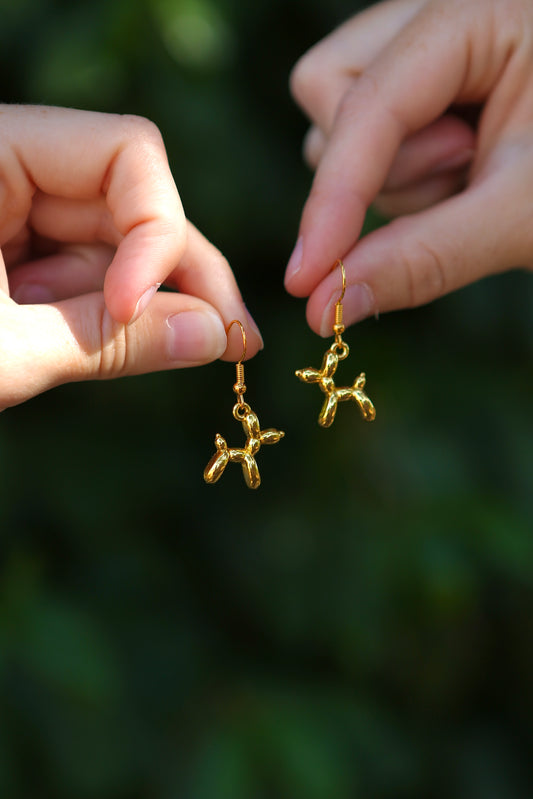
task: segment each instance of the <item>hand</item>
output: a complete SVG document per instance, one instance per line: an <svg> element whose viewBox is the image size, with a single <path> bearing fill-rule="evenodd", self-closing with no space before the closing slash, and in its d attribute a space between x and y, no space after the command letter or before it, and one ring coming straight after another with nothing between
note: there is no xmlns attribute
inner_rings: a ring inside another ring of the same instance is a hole
<svg viewBox="0 0 533 799"><path fill-rule="evenodd" d="M420 305L487 275L520 266L533 267L533 4L526 0L388 0L354 17L307 53L296 66L292 76L292 92L314 123L305 143L306 158L317 169L310 195L303 210L298 242L286 272L286 287L296 296L310 296L306 315L313 330L327 336L331 331L334 304L339 295L340 273L328 274L337 258L343 257L348 283L344 301L346 323L353 323L373 313ZM367 208L373 201L382 212L398 218L358 241Z"/></svg>
<svg viewBox="0 0 533 799"><path fill-rule="evenodd" d="M201 364L222 356L237 360L242 346L239 335L228 344L224 328L234 318L241 319L248 332L248 357L253 356L262 344L260 336L244 306L233 273L221 254L186 220L158 129L142 118L53 108L0 105L0 245L3 258L0 262L0 410L23 401L51 387L69 381L113 377ZM182 292L155 292L161 282Z"/></svg>

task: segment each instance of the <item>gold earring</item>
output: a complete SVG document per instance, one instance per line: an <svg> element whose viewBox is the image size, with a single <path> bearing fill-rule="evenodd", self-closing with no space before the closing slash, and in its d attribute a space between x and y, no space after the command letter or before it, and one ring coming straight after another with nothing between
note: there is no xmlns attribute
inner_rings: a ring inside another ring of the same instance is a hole
<svg viewBox="0 0 533 799"><path fill-rule="evenodd" d="M355 380L352 386L336 388L333 377L339 362L347 357L349 353L349 348L342 338L342 334L345 330L343 319L343 300L346 288L346 278L345 269L342 261L338 260L333 267L340 266L342 277L342 292L335 306L335 322L332 329L336 339L325 353L320 370L311 367L295 371L296 376L305 383L317 383L326 396L318 418L318 423L323 427L329 427L333 423L339 402L350 400L355 400L365 420L370 421L375 420L376 412L373 404L365 392L366 375L363 371Z"/></svg>
<svg viewBox="0 0 533 799"><path fill-rule="evenodd" d="M284 432L273 428L261 430L257 415L252 411L250 405L244 401L244 394L247 388L244 382L244 367L243 362L246 356L246 334L242 323L235 319L229 325L226 330L227 336L233 324L239 325L242 334L243 350L241 357L236 364L236 382L232 388L238 398L233 408L233 415L236 420L241 422L247 437L243 448L229 448L225 439L218 432L215 437L216 450L204 471L204 479L207 483L212 484L218 481L229 462L241 463L245 481L248 487L254 489L258 488L261 482L259 471L255 458L262 444L274 444L280 441L284 436Z"/></svg>

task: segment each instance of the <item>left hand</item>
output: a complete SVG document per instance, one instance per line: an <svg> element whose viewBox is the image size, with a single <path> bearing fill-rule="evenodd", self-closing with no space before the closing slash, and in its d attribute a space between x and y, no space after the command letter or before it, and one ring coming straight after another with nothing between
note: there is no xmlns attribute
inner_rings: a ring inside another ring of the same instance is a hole
<svg viewBox="0 0 533 799"><path fill-rule="evenodd" d="M58 108L0 105L0 411L61 383L98 378L108 378L204 364L222 356L235 361L241 352L240 336L226 337L225 328L234 317L241 320L248 334L247 357L252 357L261 345L261 338L244 305L231 268L221 254L185 217L159 132L154 124L142 118ZM180 292L155 292L162 282Z"/></svg>

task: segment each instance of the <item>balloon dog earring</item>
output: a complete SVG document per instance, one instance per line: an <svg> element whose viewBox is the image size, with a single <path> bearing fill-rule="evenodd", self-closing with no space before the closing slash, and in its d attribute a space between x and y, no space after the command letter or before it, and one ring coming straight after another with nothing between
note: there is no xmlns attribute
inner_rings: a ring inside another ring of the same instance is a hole
<svg viewBox="0 0 533 799"><path fill-rule="evenodd" d="M329 427L333 423L339 402L353 400L357 403L364 419L370 421L375 420L376 412L373 404L364 391L366 380L365 372L361 372L350 387L336 387L333 377L337 369L339 361L343 360L349 355L349 348L342 338L342 334L345 330L343 319L343 302L346 286L346 276L343 262L339 259L334 266L340 265L342 277L342 292L335 306L335 322L333 328L335 339L325 354L320 369L310 368L297 370L295 374L302 381L306 383L317 383L322 391L326 396L318 418L318 423L323 427Z"/></svg>
<svg viewBox="0 0 533 799"><path fill-rule="evenodd" d="M215 437L216 450L204 471L204 480L210 484L217 482L223 473L228 463L232 462L241 464L245 481L248 487L255 489L259 487L261 480L255 457L262 444L274 444L284 437L284 432L273 428L261 430L257 415L252 411L250 405L244 401L244 394L246 390L243 361L246 356L246 336L244 328L239 320L233 320L226 330L227 335L233 324L238 324L241 330L243 345L243 351L240 359L236 364L236 382L232 388L238 398L233 408L233 415L236 420L241 422L247 438L243 448L228 448L226 441L218 432Z"/></svg>

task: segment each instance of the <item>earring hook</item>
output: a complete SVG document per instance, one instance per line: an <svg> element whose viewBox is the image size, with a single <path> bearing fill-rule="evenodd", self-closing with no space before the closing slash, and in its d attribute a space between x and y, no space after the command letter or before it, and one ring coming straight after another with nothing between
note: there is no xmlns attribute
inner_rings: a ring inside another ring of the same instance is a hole
<svg viewBox="0 0 533 799"><path fill-rule="evenodd" d="M345 294L346 288L346 277L345 268L342 260L338 259L333 267L334 269L338 266L336 265L340 266L342 278L342 289L341 294L338 300L337 299L337 304L341 304L343 300Z"/></svg>
<svg viewBox="0 0 533 799"><path fill-rule="evenodd" d="M231 328L234 324L238 325L241 331L243 347L242 355L236 363L236 381L233 387L233 390L237 396L238 400L238 406L236 404L235 408L239 406L239 410L244 409L245 405L243 396L246 391L246 386L244 380L244 367L243 362L246 356L246 346L247 342L245 329L239 319L233 319L226 328L226 335L228 336Z"/></svg>
<svg viewBox="0 0 533 799"><path fill-rule="evenodd" d="M240 327L242 338L243 347L243 351L241 356L238 360L238 364L245 360L246 355L246 351L247 341L246 334L243 324L237 319L233 319L229 324L226 329L226 335L228 336L231 328L235 323Z"/></svg>
<svg viewBox="0 0 533 799"><path fill-rule="evenodd" d="M345 329L343 318L343 304L342 302L345 294L346 286L346 275L343 261L339 259L335 263L334 270L338 264L341 270L342 278L342 288L340 296L335 305L335 320L333 328L337 344L343 344L341 336Z"/></svg>

